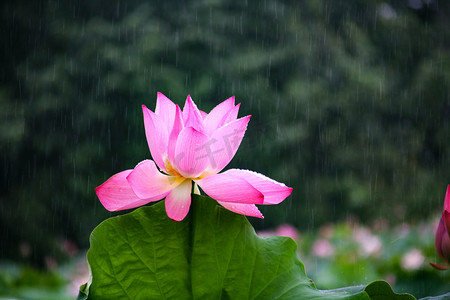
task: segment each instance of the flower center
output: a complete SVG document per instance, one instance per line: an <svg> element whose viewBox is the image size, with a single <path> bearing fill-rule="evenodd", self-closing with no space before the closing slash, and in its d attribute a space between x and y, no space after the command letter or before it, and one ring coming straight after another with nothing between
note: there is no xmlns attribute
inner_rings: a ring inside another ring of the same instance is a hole
<svg viewBox="0 0 450 300"><path fill-rule="evenodd" d="M169 175L182 177L183 176L179 174L173 167L170 163L168 158L167 157L164 161L164 165L167 173Z"/></svg>

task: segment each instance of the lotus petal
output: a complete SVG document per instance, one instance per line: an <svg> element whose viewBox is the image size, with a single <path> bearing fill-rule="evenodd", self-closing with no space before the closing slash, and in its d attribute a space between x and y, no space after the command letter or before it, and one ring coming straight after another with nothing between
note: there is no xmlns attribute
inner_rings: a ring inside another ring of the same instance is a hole
<svg viewBox="0 0 450 300"><path fill-rule="evenodd" d="M190 180L186 180L172 190L167 196L165 202L165 207L168 217L176 221L182 221L186 216L189 210L191 201L191 197L192 181Z"/></svg>
<svg viewBox="0 0 450 300"><path fill-rule="evenodd" d="M181 183L185 179L177 177L165 175L159 172L155 164L152 160L144 160L137 165L132 172L128 175L126 179L136 195L141 198L152 198L159 200L163 198L173 189Z"/></svg>
<svg viewBox="0 0 450 300"><path fill-rule="evenodd" d="M251 204L244 204L238 203L226 202L218 201L219 204L225 208L236 213L248 216L260 218L264 218L263 216L256 206L257 205Z"/></svg>
<svg viewBox="0 0 450 300"><path fill-rule="evenodd" d="M168 144L168 133L167 126L163 122L158 115L149 110L145 105L142 106L143 110L145 131L148 145L153 159L160 169L161 170L165 171L164 161L167 156Z"/></svg>
<svg viewBox="0 0 450 300"><path fill-rule="evenodd" d="M209 158L205 153L204 147L207 141L207 136L191 127L185 127L180 133L177 140L174 159L171 162L174 168L185 178L197 178L201 174L202 174L208 164Z"/></svg>
<svg viewBox="0 0 450 300"><path fill-rule="evenodd" d="M228 174L242 178L249 182L249 183L264 195L264 204L278 204L291 194L292 188L288 187L284 184L276 181L259 173L253 171L236 169L231 169L221 174Z"/></svg>
<svg viewBox="0 0 450 300"><path fill-rule="evenodd" d="M245 180L239 177L224 173L214 175L195 181L206 194L217 201L224 202L229 202L245 204L263 204L264 198L263 194L256 189L249 183Z"/></svg>
<svg viewBox="0 0 450 300"><path fill-rule="evenodd" d="M110 211L115 211L134 208L148 203L155 200L160 200L158 199L146 198L142 199L137 196L133 191L126 178L130 174L132 170L127 170L116 174L111 177L105 182L99 186L95 190L97 195L100 201L105 208Z"/></svg>

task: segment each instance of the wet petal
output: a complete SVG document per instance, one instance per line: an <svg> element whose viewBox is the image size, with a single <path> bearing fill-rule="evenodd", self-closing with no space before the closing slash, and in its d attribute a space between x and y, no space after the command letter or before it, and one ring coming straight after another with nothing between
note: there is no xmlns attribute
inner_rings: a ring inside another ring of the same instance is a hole
<svg viewBox="0 0 450 300"><path fill-rule="evenodd" d="M95 190L97 195L100 201L105 208L110 211L115 211L134 208L148 203L159 199L146 198L144 199L139 198L133 191L126 178L130 174L132 170L127 170L116 174L111 177L105 182L99 186Z"/></svg>
<svg viewBox="0 0 450 300"><path fill-rule="evenodd" d="M291 194L292 188L288 187L284 184L276 181L259 173L247 170L234 169L230 169L222 174L228 174L242 178L249 182L249 183L264 195L264 204L277 204L283 201L287 197Z"/></svg>
<svg viewBox="0 0 450 300"><path fill-rule="evenodd" d="M263 216L256 206L257 205L251 204L242 204L238 203L226 202L218 201L219 204L225 208L236 213L244 215L249 216L260 218L264 218Z"/></svg>
<svg viewBox="0 0 450 300"><path fill-rule="evenodd" d="M207 116L204 121L205 127L207 133L210 134L215 130L220 127L222 127L225 123L225 121L231 110L235 107L234 104L235 101L234 96L222 102L212 109L210 113Z"/></svg>
<svg viewBox="0 0 450 300"><path fill-rule="evenodd" d="M176 112L173 127L171 131L169 136L168 147L168 155L169 161L174 161L175 154L175 150L178 137L180 133L184 127L181 110L177 104L176 108Z"/></svg>
<svg viewBox="0 0 450 300"><path fill-rule="evenodd" d="M204 175L205 176L216 174L222 170L232 159L237 151L245 133L250 117L251 116L246 116L230 123L216 130L210 137L208 141L205 145L205 150L208 154L209 158L209 164Z"/></svg>
<svg viewBox="0 0 450 300"><path fill-rule="evenodd" d="M163 174L159 172L154 162L150 160L144 160L138 164L130 174L126 178L129 184L136 195L141 198L157 198L161 199L165 197L169 192L181 183L184 179L172 176L168 176Z"/></svg>
<svg viewBox="0 0 450 300"><path fill-rule="evenodd" d="M176 221L180 221L184 219L189 211L191 200L191 196L192 180L185 180L168 194L165 201L165 206L167 215L172 219Z"/></svg>
<svg viewBox="0 0 450 300"><path fill-rule="evenodd" d="M184 178L195 178L202 174L208 164L209 158L204 149L208 138L202 133L191 127L185 127L179 134L175 150L175 156L171 164Z"/></svg>
<svg viewBox="0 0 450 300"><path fill-rule="evenodd" d="M205 132L205 129L203 123L203 118L199 110L191 98L189 94L188 96L183 109L183 116L185 127L192 127L199 131L203 133Z"/></svg>
<svg viewBox="0 0 450 300"><path fill-rule="evenodd" d="M240 106L240 103L239 103L232 109L231 109L226 118L224 122L224 125L236 120L237 118Z"/></svg>
<svg viewBox="0 0 450 300"><path fill-rule="evenodd" d="M229 202L245 204L262 204L264 199L263 194L256 189L244 179L228 174L223 173L214 175L195 181L202 189L206 194L217 201Z"/></svg>
<svg viewBox="0 0 450 300"><path fill-rule="evenodd" d="M155 111L155 114L159 116L161 118L160 119L167 129L168 134L172 129L173 125L175 116L176 106L171 100L161 93L159 91L157 94L157 99Z"/></svg>
<svg viewBox="0 0 450 300"><path fill-rule="evenodd" d="M168 140L168 132L166 124L163 123L159 116L154 113L148 109L145 105L142 106L143 110L145 131L148 144L152 158L161 170L165 171L164 160L167 156Z"/></svg>

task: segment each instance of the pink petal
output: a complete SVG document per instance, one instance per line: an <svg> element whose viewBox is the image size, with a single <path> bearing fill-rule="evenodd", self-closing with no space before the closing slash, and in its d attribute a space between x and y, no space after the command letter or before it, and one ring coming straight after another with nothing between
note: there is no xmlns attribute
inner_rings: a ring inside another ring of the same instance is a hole
<svg viewBox="0 0 450 300"><path fill-rule="evenodd" d="M445 227L445 229L446 231L450 238L450 212L448 211L443 211L442 217ZM450 247L449 249L449 255L450 253Z"/></svg>
<svg viewBox="0 0 450 300"><path fill-rule="evenodd" d="M212 109L211 111L205 119L204 122L207 133L210 134L215 130L225 124L225 121L231 110L235 107L234 104L234 96L222 102Z"/></svg>
<svg viewBox="0 0 450 300"><path fill-rule="evenodd" d="M448 185L445 197L444 204L444 210L450 212L450 185Z"/></svg>
<svg viewBox="0 0 450 300"><path fill-rule="evenodd" d="M222 170L232 159L237 151L245 133L250 117L251 116L246 116L230 123L218 129L213 133L205 146L205 150L210 158L208 166L205 173L205 176L216 174Z"/></svg>
<svg viewBox="0 0 450 300"><path fill-rule="evenodd" d="M171 131L169 136L168 147L168 153L169 161L174 161L176 144L178 137L180 133L184 127L181 110L177 104L176 108L176 112L173 127Z"/></svg>
<svg viewBox="0 0 450 300"><path fill-rule="evenodd" d="M226 202L218 201L219 204L225 208L236 213L244 215L249 216L260 218L264 218L260 211L258 209L254 204L242 204L238 203Z"/></svg>
<svg viewBox="0 0 450 300"><path fill-rule="evenodd" d="M159 91L157 94L157 101L155 110L156 116L157 114L164 125L165 123L168 133L169 131L169 134L172 129L174 121L175 116L176 106L171 100L161 93Z"/></svg>
<svg viewBox="0 0 450 300"><path fill-rule="evenodd" d="M130 174L126 178L133 191L138 197L143 198L162 199L173 189L181 183L184 179L165 175L159 172L154 162L150 160L144 160L138 164Z"/></svg>
<svg viewBox="0 0 450 300"><path fill-rule="evenodd" d="M443 220L444 216L443 213L436 231L435 240L435 248L437 253L439 257L443 258L444 255L443 254L441 246L443 237L446 232L444 221Z"/></svg>
<svg viewBox="0 0 450 300"><path fill-rule="evenodd" d="M446 211L444 211L442 215L441 221L444 223L444 230L441 237L441 242L440 244L442 259L448 263L450 263L450 233L448 230L450 227L450 212Z"/></svg>
<svg viewBox="0 0 450 300"><path fill-rule="evenodd" d="M450 237L448 235L444 236L442 241L441 246L443 254L443 255L442 259L448 264L450 264Z"/></svg>
<svg viewBox="0 0 450 300"><path fill-rule="evenodd" d="M199 110L202 118L204 121L205 119L208 115L207 113L201 110Z"/></svg>
<svg viewBox="0 0 450 300"><path fill-rule="evenodd" d="M188 96L183 109L183 115L184 123L185 127L192 127L201 132L205 132L205 129L203 123L203 119L199 110L188 94Z"/></svg>
<svg viewBox="0 0 450 300"><path fill-rule="evenodd" d="M144 105L142 106L143 110L145 131L148 145L153 159L161 170L165 171L164 160L167 156L168 140L168 132L167 127L160 118L160 117L151 111Z"/></svg>
<svg viewBox="0 0 450 300"><path fill-rule="evenodd" d="M435 264L430 262L430 265L434 268L440 271L445 270L447 270L450 266Z"/></svg>
<svg viewBox="0 0 450 300"><path fill-rule="evenodd" d="M245 204L262 204L264 200L263 194L256 189L244 179L228 174L223 173L214 175L195 181L203 190L206 194L217 201L229 202Z"/></svg>
<svg viewBox="0 0 450 300"><path fill-rule="evenodd" d="M284 184L278 182L263 175L259 173L247 170L234 169L230 169L222 174L229 174L244 179L250 183L254 187L264 195L264 204L277 204L283 201L287 197L291 194L292 188L288 187Z"/></svg>
<svg viewBox="0 0 450 300"><path fill-rule="evenodd" d="M231 109L226 118L224 122L224 125L236 120L237 118L240 106L240 103L239 103L232 109Z"/></svg>
<svg viewBox="0 0 450 300"><path fill-rule="evenodd" d="M95 190L97 195L100 201L105 208L110 211L115 211L134 208L142 205L146 204L151 201L155 201L152 199L142 199L137 196L133 191L125 178L131 173L132 170L127 170L116 174L111 177L105 182L99 186Z"/></svg>
<svg viewBox="0 0 450 300"><path fill-rule="evenodd" d="M165 201L165 206L167 214L170 218L176 221L180 221L184 219L188 213L191 201L191 196L192 180L185 180L168 194Z"/></svg>
<svg viewBox="0 0 450 300"><path fill-rule="evenodd" d="M191 127L186 127L180 131L177 141L175 151L175 156L172 162L170 161L173 167L185 178L195 178L202 174L208 164L209 158L204 148L208 138L206 135Z"/></svg>

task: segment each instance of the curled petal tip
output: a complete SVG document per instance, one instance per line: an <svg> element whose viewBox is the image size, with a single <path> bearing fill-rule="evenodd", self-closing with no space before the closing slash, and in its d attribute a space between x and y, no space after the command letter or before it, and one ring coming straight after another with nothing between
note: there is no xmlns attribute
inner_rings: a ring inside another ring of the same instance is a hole
<svg viewBox="0 0 450 300"><path fill-rule="evenodd" d="M264 175L253 171L237 169L230 169L222 174L227 174L235 176L243 179L250 183L254 187L264 195L264 204L278 204L282 202L286 198L290 195L293 189Z"/></svg>
<svg viewBox="0 0 450 300"><path fill-rule="evenodd" d="M434 268L437 270L441 271L446 270L450 267L449 266L436 264L430 262L429 264Z"/></svg>
<svg viewBox="0 0 450 300"><path fill-rule="evenodd" d="M228 102L232 103L233 106L235 106L235 96L231 96L231 97L227 99L224 101L222 102Z"/></svg>
<svg viewBox="0 0 450 300"><path fill-rule="evenodd" d="M244 179L240 178L236 176L230 175L225 172L220 174L212 175L196 181L196 182L206 194L220 203L223 202L230 202L229 207L226 208L233 211L235 210L228 208L241 208L240 204L247 204L244 208L250 207L248 204L263 204L264 200L264 194L259 191Z"/></svg>
<svg viewBox="0 0 450 300"><path fill-rule="evenodd" d="M258 216L254 216L261 219L264 219L264 217L261 212Z"/></svg>
<svg viewBox="0 0 450 300"><path fill-rule="evenodd" d="M246 204L238 203L226 202L218 201L219 204L225 208L233 212L244 215L263 219L264 217L256 206L257 205L251 204Z"/></svg>
<svg viewBox="0 0 450 300"><path fill-rule="evenodd" d="M247 121L247 125L250 120L252 116L253 115L248 115L246 116L245 116L239 119L245 119L243 120Z"/></svg>
<svg viewBox="0 0 450 300"><path fill-rule="evenodd" d="M140 198L136 195L127 181L126 178L131 172L133 170L127 170L116 174L111 177L105 182L99 186L95 188L97 196L104 207L109 211L117 211L137 207L145 204L151 201L153 199L144 199Z"/></svg>

